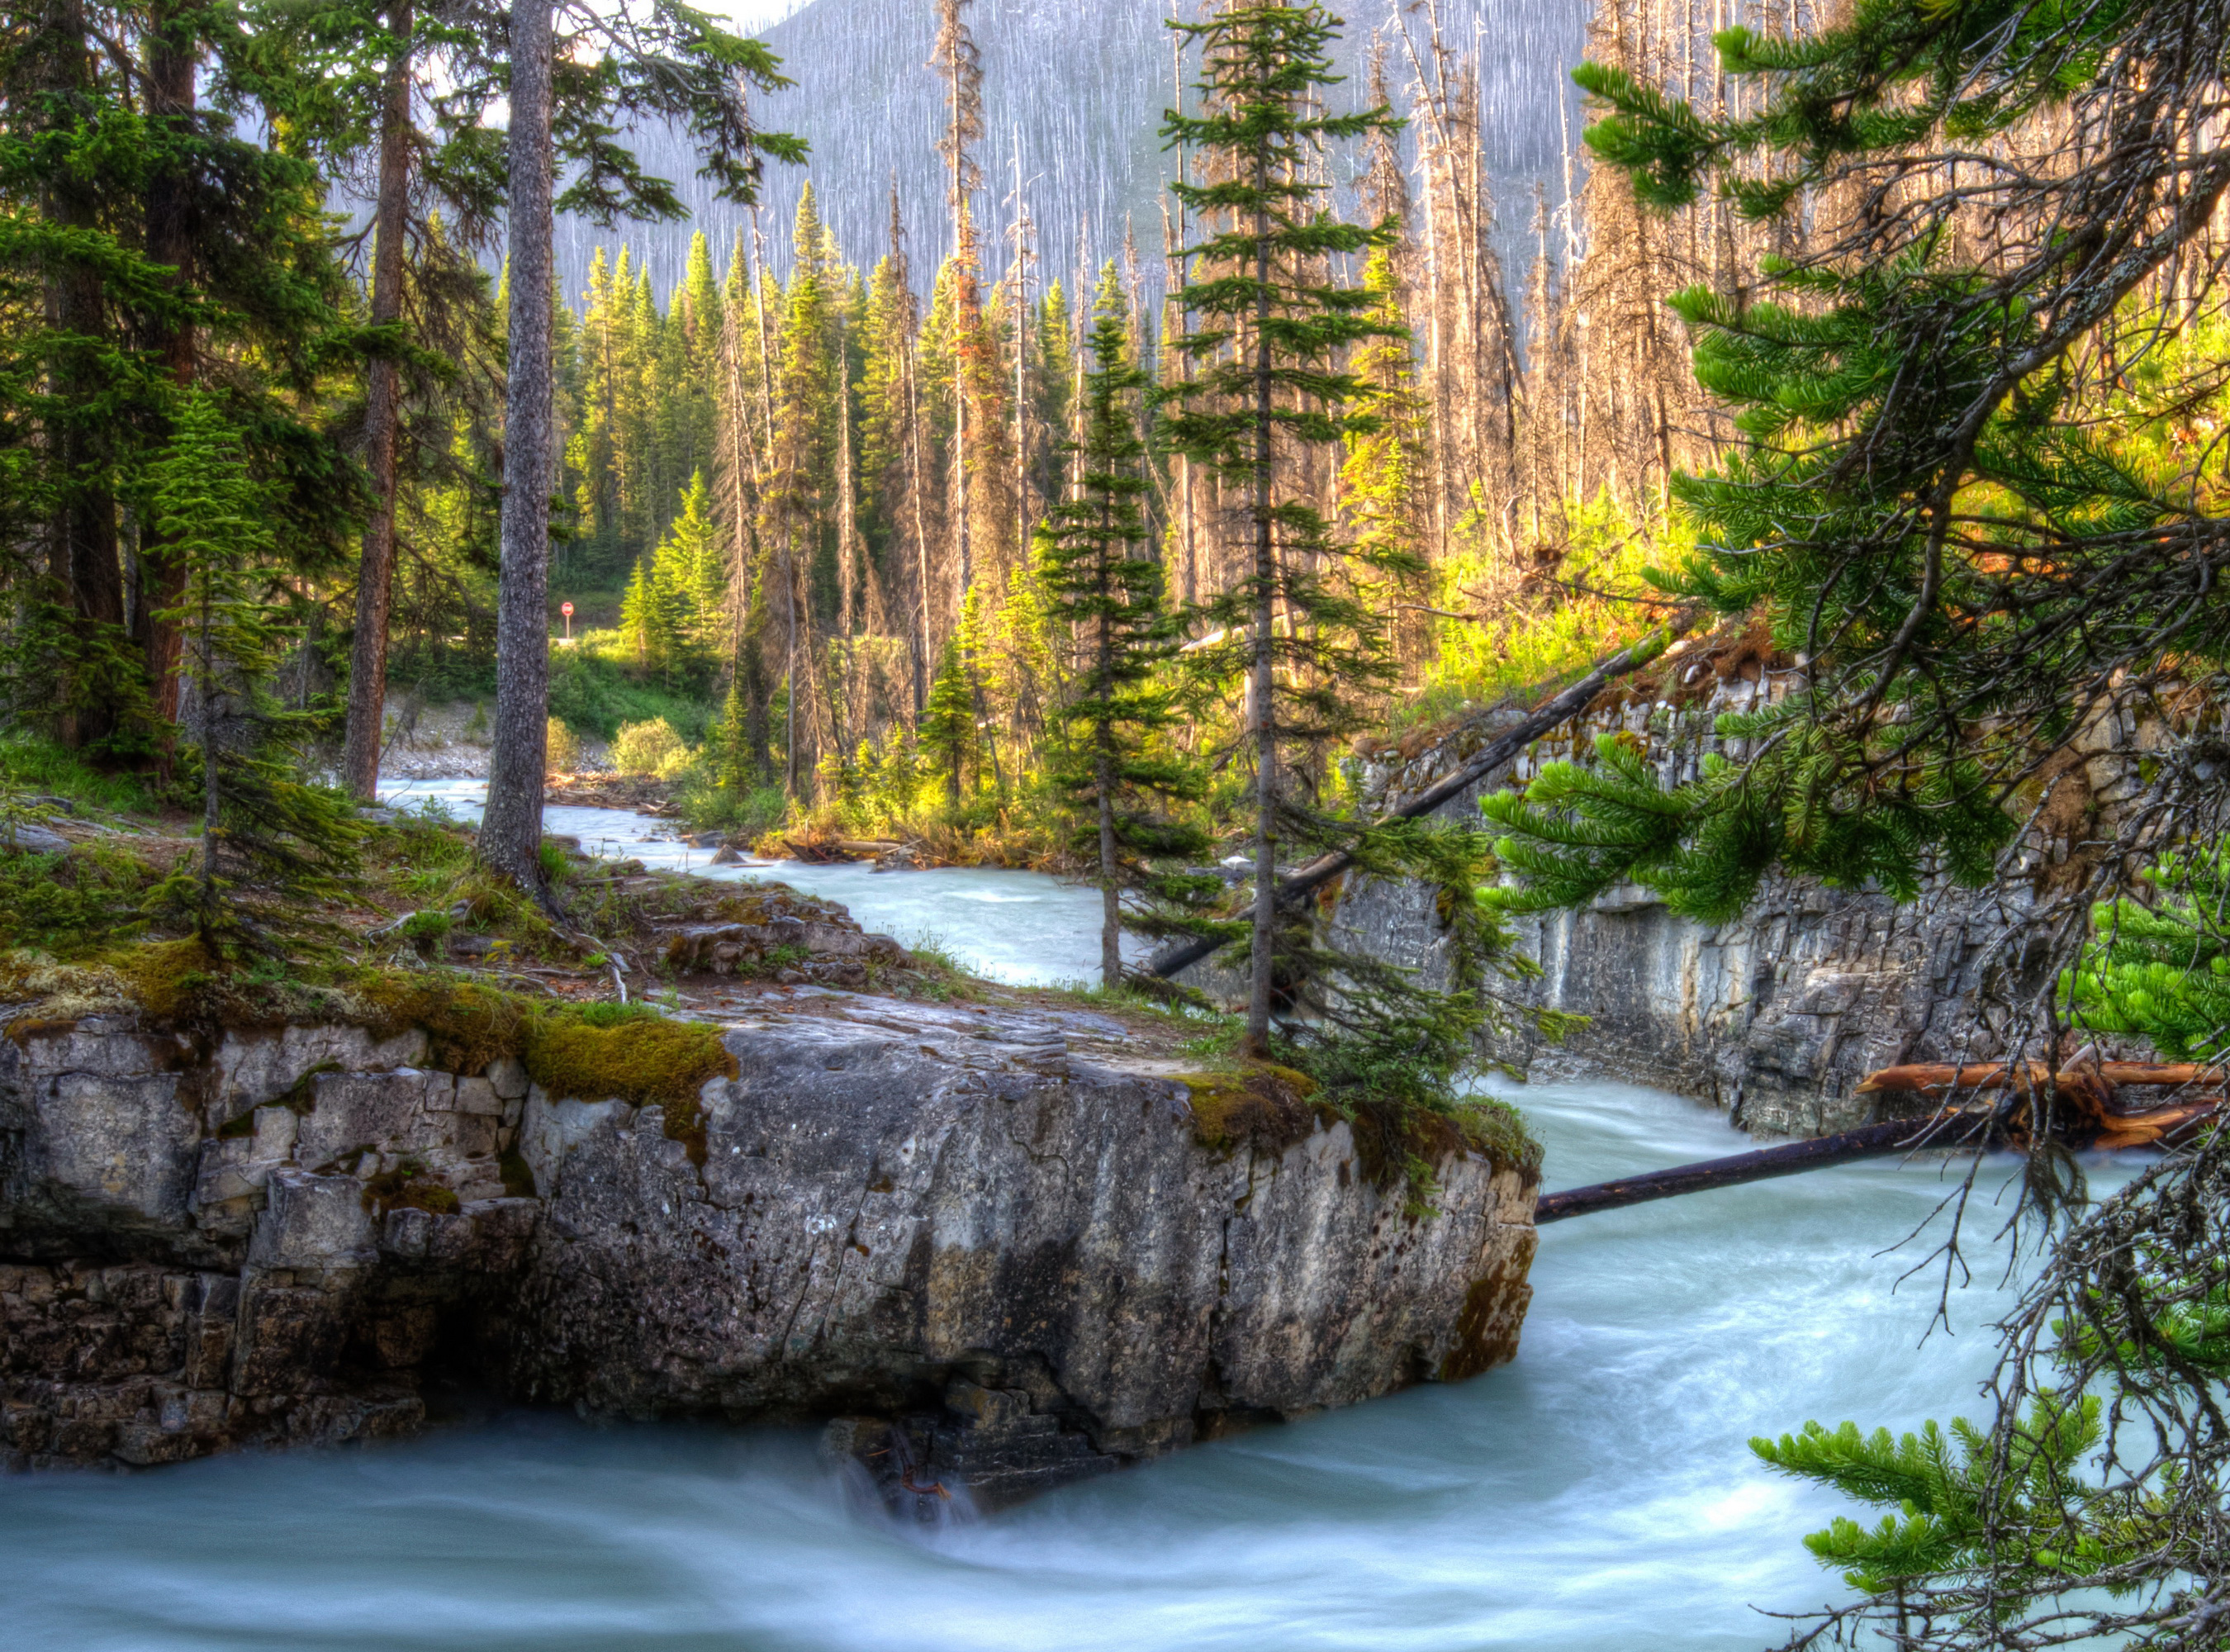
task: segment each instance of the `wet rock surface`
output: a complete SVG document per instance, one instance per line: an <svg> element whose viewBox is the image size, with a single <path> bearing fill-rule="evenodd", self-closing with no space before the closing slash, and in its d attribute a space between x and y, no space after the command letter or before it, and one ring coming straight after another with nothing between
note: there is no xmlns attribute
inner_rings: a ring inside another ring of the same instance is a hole
<svg viewBox="0 0 2230 1652"><path fill-rule="evenodd" d="M0 1044L0 1458L11 1466L157 1465L242 1445L375 1438L416 1429L448 1381L608 1414L828 1422L830 1441L892 1501L969 1493L991 1505L1230 1429L1480 1371L1513 1353L1527 1299L1534 1184L1478 1156L1445 1160L1429 1215L1363 1177L1344 1124L1277 1150L1212 1152L1196 1137L1187 1091L1119 1021L1080 1010L936 1004L805 987L723 1021L734 1067L683 1110L544 1093L511 1058L463 1074L432 1066L424 1036L315 1026L228 1033L211 1049L119 1014L49 1021L19 1005Z"/></svg>

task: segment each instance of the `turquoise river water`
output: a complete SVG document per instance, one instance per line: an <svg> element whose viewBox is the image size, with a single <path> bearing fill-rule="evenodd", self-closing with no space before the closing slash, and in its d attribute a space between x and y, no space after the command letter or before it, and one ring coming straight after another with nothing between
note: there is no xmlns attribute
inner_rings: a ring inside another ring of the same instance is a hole
<svg viewBox="0 0 2230 1652"><path fill-rule="evenodd" d="M1576 1220L1544 1229L1532 1307L1516 1363L1462 1384L1432 1387L1204 1447L968 1524L905 1529L854 1507L803 1431L592 1423L530 1412L476 1416L398 1446L220 1459L132 1477L68 1473L0 1479L0 1648L28 1652L976 1652L989 1649L1251 1652L1755 1649L1783 1638L1771 1611L1805 1609L1839 1593L1798 1542L1840 1505L1766 1473L1744 1442L1814 1417L1902 1426L1973 1408L2004 1294L1980 1284L1954 1296L1955 1334L1928 1333L1935 1278L1896 1283L1922 1246L1892 1253L1943 1194L1937 1167L1879 1161ZM1092 894L1025 875L784 868L761 869L852 903L868 927L933 933L1009 979L1077 978L1090 966ZM1545 1143L1551 1188L1739 1150L1720 1115L1647 1088L1589 1083L1510 1089ZM634 817L569 823L555 810L549 828L594 839Z"/></svg>

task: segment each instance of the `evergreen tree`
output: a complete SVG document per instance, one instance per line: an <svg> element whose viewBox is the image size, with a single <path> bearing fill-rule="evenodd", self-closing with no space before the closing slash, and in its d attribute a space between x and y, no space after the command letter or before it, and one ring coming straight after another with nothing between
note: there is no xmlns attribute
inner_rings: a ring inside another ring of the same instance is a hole
<svg viewBox="0 0 2230 1652"><path fill-rule="evenodd" d="M2230 181L2213 172L2200 197L2182 194L2189 155L2217 149L2199 130L2193 57L2164 10L2145 4L2068 18L2024 13L1982 28L1971 15L1865 0L1827 26L1787 42L1736 28L1718 41L1725 73L1747 84L1741 115L1711 115L1601 62L1577 74L1603 113L1586 138L1648 207L1684 207L1710 185L1753 220L1789 230L1808 211L1822 230L1808 255L1765 259L1762 283L1691 287L1668 300L1690 327L1698 383L1736 411L1737 450L1718 469L1672 482L1702 549L1665 582L1678 594L1726 616L1758 614L1807 672L1796 694L1721 725L1729 749L1698 781L1667 790L1614 762L1544 772L1530 803L1496 806L1543 900L1574 900L1631 876L1700 916L1739 911L1769 868L1912 896L1933 874L1983 884L2016 831L2020 789L2077 731L2104 722L2163 660L2192 681L2230 659L2230 616L2203 551L2220 532L2206 465L2156 465L2119 448L2092 371L2130 353L2169 352L2193 317L2178 270ZM2194 406L2214 398L2214 362L2188 361L2157 405ZM2009 158L1981 184L1963 157L2005 141ZM1886 187L1895 212L1834 211Z"/></svg>
<svg viewBox="0 0 2230 1652"><path fill-rule="evenodd" d="M185 913L206 945L221 953L274 951L276 940L263 920L276 897L293 901L341 896L355 865L355 842L362 831L339 797L300 784L305 745L314 732L314 719L275 705L271 682L288 642L267 591L274 550L267 494L248 474L241 443L205 391L184 398L171 442L150 472L153 519L177 567L179 605L164 616L187 635L181 664L204 803L201 850L194 873L178 872L150 897L156 909Z"/></svg>
<svg viewBox="0 0 2230 1652"><path fill-rule="evenodd" d="M1084 404L1084 441L1072 457L1077 477L1076 496L1051 508L1039 532L1037 550L1055 622L1074 637L1080 660L1057 719L1070 744L1050 775L1056 787L1092 812L1091 825L1078 835L1094 859L1103 899L1102 983L1112 990L1122 981L1123 894L1126 887L1163 888L1153 861L1204 852L1207 834L1170 819L1166 805L1171 799L1197 800L1206 790L1198 768L1180 759L1164 736L1182 714L1166 678L1177 653L1180 629L1166 603L1162 568L1150 554L1152 534L1142 507L1150 489L1134 403L1150 380L1130 355L1125 326L1128 306L1112 261L1103 274L1097 298Z"/></svg>
<svg viewBox="0 0 2230 1652"><path fill-rule="evenodd" d="M918 730L918 742L924 753L936 761L944 778L948 810L957 821L962 810L964 776L981 752L981 736L976 721L977 687L957 634L946 641Z"/></svg>
<svg viewBox="0 0 2230 1652"><path fill-rule="evenodd" d="M1241 2L1198 23L1170 25L1202 52L1200 115L1170 114L1163 135L1189 148L1221 182L1171 185L1181 203L1219 228L1185 251L1189 277L1176 296L1189 323L1178 345L1190 376L1164 388L1169 438L1241 496L1249 536L1240 577L1202 606L1225 640L1195 655L1207 671L1246 681L1246 719L1256 762L1254 906L1247 1039L1256 1054L1267 1048L1278 943L1277 873L1286 843L1321 841L1337 829L1300 793L1310 754L1363 726L1372 698L1394 679L1379 585L1416 571L1415 558L1396 546L1338 543L1299 471L1302 454L1378 430L1365 382L1341 365L1355 347L1396 331L1378 317L1376 294L1326 281L1325 261L1381 245L1390 232L1339 223L1328 213L1315 162L1319 149L1394 124L1384 107L1340 117L1313 113L1336 77L1329 53L1337 26L1324 8Z"/></svg>

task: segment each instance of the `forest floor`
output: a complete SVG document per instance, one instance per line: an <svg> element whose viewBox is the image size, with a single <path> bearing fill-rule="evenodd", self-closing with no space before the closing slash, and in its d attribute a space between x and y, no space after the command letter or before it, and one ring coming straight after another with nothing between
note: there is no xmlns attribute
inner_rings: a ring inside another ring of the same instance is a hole
<svg viewBox="0 0 2230 1652"><path fill-rule="evenodd" d="M231 958L174 956L184 932L160 914L159 885L199 861L198 819L179 811L113 806L62 772L50 791L13 791L0 811L0 953L9 971L53 965L139 971L134 958L158 948L176 968L314 984L373 971L472 983L553 1006L635 1001L690 1016L713 1017L762 997L858 991L948 1003L1096 1010L1158 1047L1222 1030L1221 1018L1172 1011L1136 994L1008 986L972 977L940 953L865 934L843 907L775 883L735 886L586 856L560 837L545 841L554 897L546 907L480 866L467 826L383 810L366 820L359 872L344 900L303 902L275 889L241 888L240 903L261 939Z"/></svg>

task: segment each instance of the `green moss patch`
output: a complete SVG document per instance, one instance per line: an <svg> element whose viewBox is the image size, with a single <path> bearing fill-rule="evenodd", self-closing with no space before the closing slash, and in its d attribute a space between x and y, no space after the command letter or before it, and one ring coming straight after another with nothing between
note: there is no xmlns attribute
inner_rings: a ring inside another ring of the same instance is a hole
<svg viewBox="0 0 2230 1652"><path fill-rule="evenodd" d="M1181 1075L1179 1081L1187 1087L1196 1140L1215 1152L1234 1152L1241 1147L1276 1154L1305 1139L1318 1127L1336 1122L1340 1115L1313 1098L1318 1087L1307 1075L1292 1068L1263 1063L1236 1070Z"/></svg>
<svg viewBox="0 0 2230 1652"><path fill-rule="evenodd" d="M538 1016L529 1024L524 1059L530 1076L552 1096L594 1100L617 1098L637 1107L656 1105L665 1109L665 1134L688 1145L692 1161L702 1165L706 1147L699 1094L706 1082L717 1076L734 1077L739 1070L734 1058L722 1044L720 1029L703 1023L668 1019L646 1006L604 1003Z"/></svg>
<svg viewBox="0 0 2230 1652"><path fill-rule="evenodd" d="M350 994L362 1003L361 1023L380 1037L392 1036L413 1026L425 1029L429 1039L429 1060L435 1066L454 1072L478 1074L499 1057L522 1055L528 1042L529 1007L517 996L452 976L412 971L368 970L358 972L349 981Z"/></svg>

